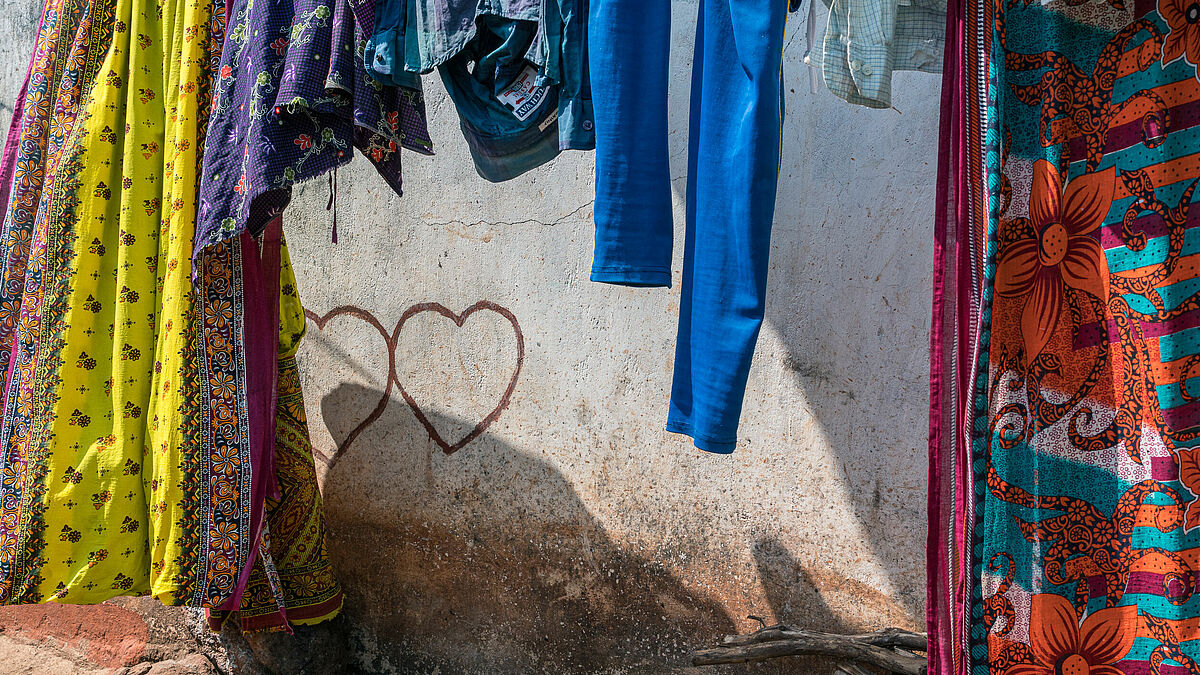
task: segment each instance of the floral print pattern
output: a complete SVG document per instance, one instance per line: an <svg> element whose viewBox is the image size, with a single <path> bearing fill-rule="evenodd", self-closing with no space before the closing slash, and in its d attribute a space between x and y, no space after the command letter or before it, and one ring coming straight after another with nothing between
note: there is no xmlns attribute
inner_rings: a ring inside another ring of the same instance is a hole
<svg viewBox="0 0 1200 675"><path fill-rule="evenodd" d="M1195 153L1200 132L1200 5L1193 0L1111 3L968 0L950 10L963 20L947 43L961 46L948 54L942 196L952 195L939 208L931 437L931 531L943 532L943 544L930 548L931 673L942 675L1197 675L1200 561L1200 253L1200 154Z"/></svg>
<svg viewBox="0 0 1200 675"><path fill-rule="evenodd" d="M1200 79L1200 3L1195 0L1158 0L1158 11L1169 28L1162 45L1162 61L1165 65L1183 57L1189 65L1196 67L1196 75Z"/></svg>
<svg viewBox="0 0 1200 675"><path fill-rule="evenodd" d="M348 0L281 0L272 3L232 0L228 35L213 96L213 114L208 134L221 142L209 143L204 154L200 212L196 228L195 255L202 256L204 249L246 231L256 235L289 204L292 185L322 174L350 161L356 148L363 152L397 193L401 189L400 148L427 154L431 152L422 94L419 90L382 86L365 76L362 60L365 35L371 33L372 3L356 3L353 10Z"/></svg>
<svg viewBox="0 0 1200 675"><path fill-rule="evenodd" d="M1089 235L1099 227L1109 210L1113 196L1115 171L1111 169L1082 176L1072 181L1063 192L1062 177L1050 162L1041 158L1034 165L1030 199L1030 221L1034 236L1019 240L1008 246L999 260L996 284L997 293L1003 297L1025 298L1021 326L1026 358L1032 360L1042 351L1057 324L1064 305L1065 286L1088 292L1096 298L1107 298L1107 266L1099 242Z"/></svg>
<svg viewBox="0 0 1200 675"><path fill-rule="evenodd" d="M1087 616L1081 625L1077 620L1074 608L1064 597L1053 594L1038 594L1032 597L1030 625L1030 650L1034 660L1030 663L1012 665L1005 671L1005 675L1102 675L1124 675L1123 671L1112 665L1129 652L1137 635L1137 608L1132 606L1102 609Z"/></svg>

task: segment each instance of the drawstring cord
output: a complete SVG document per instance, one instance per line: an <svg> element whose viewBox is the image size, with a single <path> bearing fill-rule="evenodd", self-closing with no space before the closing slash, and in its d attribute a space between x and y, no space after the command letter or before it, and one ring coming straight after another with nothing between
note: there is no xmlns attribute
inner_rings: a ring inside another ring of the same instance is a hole
<svg viewBox="0 0 1200 675"><path fill-rule="evenodd" d="M326 208L327 211L332 211L332 243L337 245L338 241L337 216L336 202L337 184L337 168L335 167L329 175L329 197Z"/></svg>
<svg viewBox="0 0 1200 675"><path fill-rule="evenodd" d="M808 57L816 46L816 30L817 12L815 4L816 0L809 0L809 10L806 28L806 52L804 56L805 62L809 64L810 82L810 93L814 95L818 94L818 79L821 75L819 69L813 66L811 61ZM799 9L798 3L795 9Z"/></svg>

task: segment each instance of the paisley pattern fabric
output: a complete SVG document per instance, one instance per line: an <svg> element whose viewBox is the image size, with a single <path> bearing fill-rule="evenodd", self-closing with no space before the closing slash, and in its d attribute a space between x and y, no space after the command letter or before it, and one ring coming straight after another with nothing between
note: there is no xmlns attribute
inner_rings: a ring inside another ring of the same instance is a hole
<svg viewBox="0 0 1200 675"><path fill-rule="evenodd" d="M276 442L280 495L278 499L268 499L266 516L270 537L270 572L266 561L256 564L236 615L238 625L242 631L285 630L287 626L318 623L336 616L342 606L342 591L334 575L326 547L322 502L318 491L311 444L309 440L298 371L293 355L279 361L279 404ZM232 614L228 612L212 611L209 617L210 627L217 632Z"/></svg>
<svg viewBox="0 0 1200 675"><path fill-rule="evenodd" d="M1200 675L1200 331L1200 82L1200 2L1188 0L1029 3L1025 0L952 0L943 95L933 349L929 598L932 673L1008 673L1026 675L1058 673Z"/></svg>

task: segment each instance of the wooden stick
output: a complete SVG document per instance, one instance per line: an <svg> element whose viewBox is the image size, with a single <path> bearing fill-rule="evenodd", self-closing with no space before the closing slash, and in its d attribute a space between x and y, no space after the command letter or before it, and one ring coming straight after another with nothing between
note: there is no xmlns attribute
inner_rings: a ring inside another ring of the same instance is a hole
<svg viewBox="0 0 1200 675"><path fill-rule="evenodd" d="M741 646L779 639L820 635L838 639L851 640L885 648L896 647L913 651L927 651L927 639L925 635L896 628L889 628L866 634L845 635L796 630L785 625L774 625L765 627L753 633L744 635L726 635L722 641L722 646Z"/></svg>
<svg viewBox="0 0 1200 675"><path fill-rule="evenodd" d="M927 649L926 636L897 629L888 629L863 635L844 635L798 630L786 626L778 625L764 628L747 635L726 636L719 647L698 650L691 655L694 666L750 662L785 656L824 656L872 665L903 675L924 675L927 669L927 660L898 649L921 651Z"/></svg>

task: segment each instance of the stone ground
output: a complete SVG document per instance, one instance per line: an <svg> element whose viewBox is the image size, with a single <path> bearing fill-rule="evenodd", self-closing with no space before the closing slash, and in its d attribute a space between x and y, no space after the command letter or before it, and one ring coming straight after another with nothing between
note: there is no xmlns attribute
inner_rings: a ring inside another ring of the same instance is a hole
<svg viewBox="0 0 1200 675"><path fill-rule="evenodd" d="M367 645L357 645L357 659L350 652L347 622L343 617L314 628L298 628L294 637L275 632L244 637L232 626L219 635L208 632L202 611L164 607L151 598L118 598L97 606L56 605L0 606L0 675L293 675L394 672L445 673L441 666L411 664L368 669L352 665L372 650ZM607 674L704 675L779 675L800 673L823 675L833 671L830 663L796 659L782 659L750 666L703 668L680 667L668 669L644 664L596 670Z"/></svg>
<svg viewBox="0 0 1200 675"><path fill-rule="evenodd" d="M0 608L0 675L64 675L102 673L114 675L259 675L268 672L254 655L247 642L235 633L213 635L204 630L202 613L187 610L167 608L148 598L123 598L92 607L51 604Z"/></svg>
<svg viewBox="0 0 1200 675"><path fill-rule="evenodd" d="M144 598L118 598L96 606L56 605L0 606L0 675L294 675L345 673L352 660L348 651L346 621L341 618L313 627L297 627L294 637L279 633L261 633L245 637L231 624L220 635L208 631L202 611L164 607L154 599Z"/></svg>

